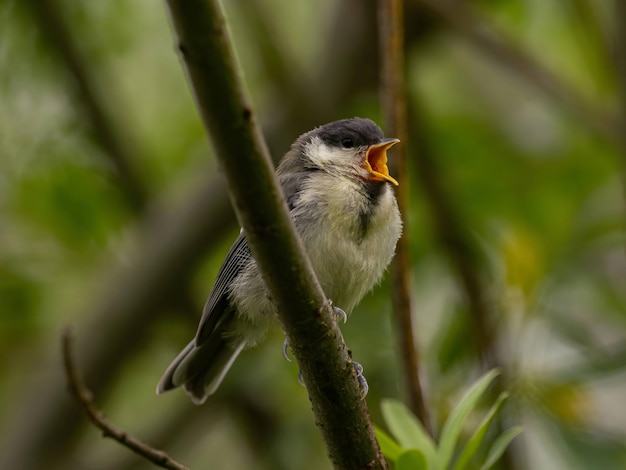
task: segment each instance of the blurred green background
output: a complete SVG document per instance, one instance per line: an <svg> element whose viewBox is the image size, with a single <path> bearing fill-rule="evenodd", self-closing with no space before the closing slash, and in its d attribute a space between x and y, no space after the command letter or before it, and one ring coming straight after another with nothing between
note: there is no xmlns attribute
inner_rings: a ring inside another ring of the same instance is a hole
<svg viewBox="0 0 626 470"><path fill-rule="evenodd" d="M194 332L205 299L222 260L238 229L180 63L164 3L145 0L94 2L4 0L0 5L0 369L0 469L143 469L152 467L90 426L67 395L60 354L60 336L64 325L74 325L78 363L99 405L111 420L192 468L321 469L331 468L304 389L297 384L297 366L281 359L282 334L277 331L260 347L242 354L217 394L204 407L194 407L181 390L157 397L154 390L161 373ZM501 469L626 469L626 338L624 170L626 127L620 117L626 102L617 64L626 55L621 0L490 0L457 2L459 7L442 11L416 0L406 3L406 45L411 207L406 215L411 251L415 320L424 386L435 431L480 370L471 313L444 231L437 227L438 209L420 183L420 158L427 154L437 167L433 177L449 206L456 236L471 253L469 269L481 292L510 398L504 410L508 423L524 426ZM376 4L361 0L223 2L248 91L273 156L278 159L299 134L328 121L358 115L381 123ZM380 398L404 396L388 279L362 302L342 330L353 355L363 366L371 389L367 399L374 421L380 424Z"/></svg>

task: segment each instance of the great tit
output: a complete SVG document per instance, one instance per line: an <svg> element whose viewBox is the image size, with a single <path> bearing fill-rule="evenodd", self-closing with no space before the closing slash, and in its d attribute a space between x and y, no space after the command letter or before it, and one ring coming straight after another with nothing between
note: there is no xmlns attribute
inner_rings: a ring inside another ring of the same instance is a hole
<svg viewBox="0 0 626 470"><path fill-rule="evenodd" d="M382 130L370 119L352 118L328 123L301 135L293 144L278 166L276 173L293 220L324 293L342 311L349 313L362 298L381 278L392 258L402 230L401 218L392 186L399 184L388 172L386 151L400 140L392 138L384 138ZM166 370L157 387L159 394L182 385L194 403L201 404L216 390L241 351L258 343L270 327L278 324L276 310L268 294L256 263L249 249L245 234L241 232L228 253L205 305L195 338L183 349Z"/></svg>

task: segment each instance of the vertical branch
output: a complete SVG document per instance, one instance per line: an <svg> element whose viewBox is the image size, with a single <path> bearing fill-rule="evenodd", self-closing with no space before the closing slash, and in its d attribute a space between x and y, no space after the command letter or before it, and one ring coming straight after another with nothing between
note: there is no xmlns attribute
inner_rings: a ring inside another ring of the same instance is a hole
<svg viewBox="0 0 626 470"><path fill-rule="evenodd" d="M403 234L397 244L396 255L391 268L392 276L392 301L396 322L409 405L428 431L432 434L431 426L420 379L420 369L418 348L414 334L412 308L410 263L407 220L405 216L408 212L409 193L408 162L406 149L408 144L406 94L404 75L404 53L403 4L402 0L379 0L379 29L382 82L381 98L385 131L404 142L396 149L396 158L391 161L392 171L401 183L397 191L398 204L404 219L404 227Z"/></svg>
<svg viewBox="0 0 626 470"><path fill-rule="evenodd" d="M74 362L71 328L67 327L62 334L62 352L65 372L69 390L80 405L94 426L101 430L104 437L110 438L139 455L148 461L160 467L172 470L189 470L187 467L177 462L164 452L154 448L135 437L106 419L101 411L95 406L92 393L80 378Z"/></svg>

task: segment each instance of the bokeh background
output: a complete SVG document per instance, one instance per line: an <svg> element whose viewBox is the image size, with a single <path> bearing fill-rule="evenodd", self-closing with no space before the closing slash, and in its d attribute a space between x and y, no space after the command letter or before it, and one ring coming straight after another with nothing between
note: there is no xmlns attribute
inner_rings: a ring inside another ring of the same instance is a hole
<svg viewBox="0 0 626 470"><path fill-rule="evenodd" d="M181 390L157 397L153 391L163 369L193 334L205 298L238 227L180 63L164 3L146 0L94 2L3 0L0 5L0 465L1 469L146 469L152 467L91 427L67 394L61 361L60 336L65 325L73 325L78 364L100 407L112 421L193 468L250 469L322 469L331 468L304 389L297 384L297 366L281 359L282 334L277 330L257 349L243 353L217 394L204 407L194 407ZM626 469L626 240L624 236L625 87L626 17L622 0L492 0L443 2L407 0L405 13L411 207L407 214L416 333L424 388L435 432L481 369L469 284L478 290L493 354L504 371L504 386L512 395L504 410L507 423L525 427L500 469ZM272 154L278 159L299 134L330 120L358 115L381 123L376 3L365 0L223 2L247 88ZM355 358L364 366L371 390L367 400L375 422L382 425L378 403L385 397L403 398L404 391L388 279L364 300L342 329ZM437 193L424 187L423 168Z"/></svg>

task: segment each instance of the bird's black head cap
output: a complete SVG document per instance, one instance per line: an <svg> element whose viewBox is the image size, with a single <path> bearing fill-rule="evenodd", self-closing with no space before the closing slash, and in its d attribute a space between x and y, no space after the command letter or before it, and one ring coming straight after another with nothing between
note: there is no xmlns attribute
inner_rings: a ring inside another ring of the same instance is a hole
<svg viewBox="0 0 626 470"><path fill-rule="evenodd" d="M315 129L309 133L309 137L314 135L319 137L326 145L347 148L356 147L365 147L379 142L383 137L383 132L374 122L368 119L360 118L350 118L336 121L326 124Z"/></svg>
<svg viewBox="0 0 626 470"><path fill-rule="evenodd" d="M291 172L312 171L320 170L319 165L313 164L304 149L315 139L329 147L348 149L354 148L364 152L366 148L381 142L384 137L382 130L372 121L368 119L355 117L336 121L320 126L300 136L293 144L290 150L285 156L278 168L279 175Z"/></svg>

